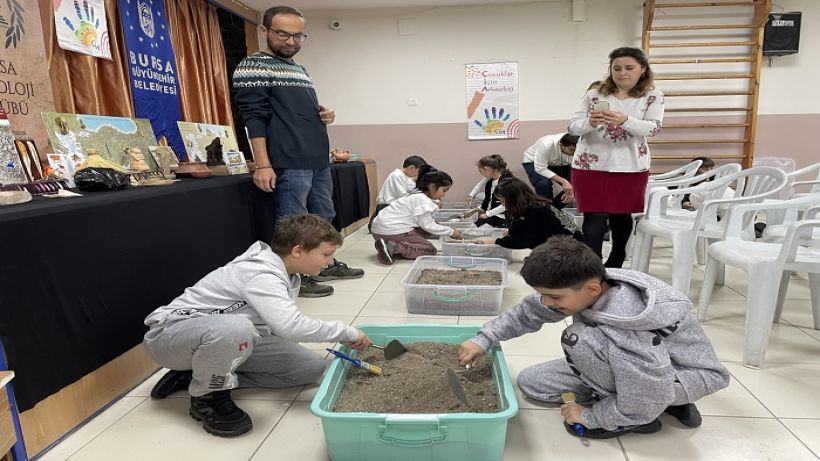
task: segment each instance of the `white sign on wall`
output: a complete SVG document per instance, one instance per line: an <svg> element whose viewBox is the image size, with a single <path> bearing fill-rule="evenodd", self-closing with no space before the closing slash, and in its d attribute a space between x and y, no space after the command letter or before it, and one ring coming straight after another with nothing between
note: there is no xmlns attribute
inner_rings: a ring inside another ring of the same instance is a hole
<svg viewBox="0 0 820 461"><path fill-rule="evenodd" d="M474 140L518 138L519 114L519 78L517 61L504 63L477 63L465 65L466 89L466 111L468 126L468 139Z"/></svg>
<svg viewBox="0 0 820 461"><path fill-rule="evenodd" d="M56 33L59 46L64 49L107 59L112 59L110 49L109 36L107 27L105 6L102 0L53 0Z"/></svg>

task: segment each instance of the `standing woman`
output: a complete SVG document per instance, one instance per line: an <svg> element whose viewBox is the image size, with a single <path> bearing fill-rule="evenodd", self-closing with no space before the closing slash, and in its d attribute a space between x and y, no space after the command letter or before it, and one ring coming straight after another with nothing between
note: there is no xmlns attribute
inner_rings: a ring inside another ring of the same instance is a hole
<svg viewBox="0 0 820 461"><path fill-rule="evenodd" d="M643 50L623 46L609 53L609 75L605 80L585 94L578 109L569 123L568 133L580 136L572 163L572 175L577 207L584 215L583 230L584 240L598 255L602 254L603 237L609 225L612 238L612 249L605 267L621 268L626 256L626 245L632 230L632 213L642 213L644 209L644 197L649 175L650 155L646 139L660 133L664 112L664 95L653 87L653 74Z"/></svg>

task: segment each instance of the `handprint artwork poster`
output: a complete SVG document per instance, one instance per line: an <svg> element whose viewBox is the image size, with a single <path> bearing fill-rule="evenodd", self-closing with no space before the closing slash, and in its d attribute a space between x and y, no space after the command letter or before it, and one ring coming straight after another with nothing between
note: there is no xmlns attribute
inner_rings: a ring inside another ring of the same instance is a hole
<svg viewBox="0 0 820 461"><path fill-rule="evenodd" d="M477 63L465 65L466 91L466 112L468 124L468 140L474 140L518 138L519 114L519 79L517 62L507 62L503 63Z"/></svg>
<svg viewBox="0 0 820 461"><path fill-rule="evenodd" d="M64 49L107 59L112 59L110 49L109 37L104 0L54 0L54 7L55 27L59 46Z"/></svg>

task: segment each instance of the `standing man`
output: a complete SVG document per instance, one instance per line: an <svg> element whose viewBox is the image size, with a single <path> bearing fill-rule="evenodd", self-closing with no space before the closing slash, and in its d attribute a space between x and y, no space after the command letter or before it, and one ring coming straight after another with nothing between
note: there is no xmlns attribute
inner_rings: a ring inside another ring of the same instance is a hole
<svg viewBox="0 0 820 461"><path fill-rule="evenodd" d="M571 163L579 137L568 134L557 134L542 137L525 151L522 164L528 176L529 180L539 195L553 200L553 205L560 209L574 200L573 188L570 182ZM553 198L553 182L562 187L563 191Z"/></svg>
<svg viewBox="0 0 820 461"><path fill-rule="evenodd" d="M334 122L335 114L333 110L319 104L313 83L305 68L292 59L299 51L306 38L304 17L298 9L285 6L278 6L266 10L260 28L266 37L267 49L242 59L234 74L233 83L236 93L236 102L247 129L257 166L252 179L258 188L266 192L276 191L275 219L277 223L290 216L308 213L317 214L330 222L335 216L332 198L332 182L329 157L329 143L326 125ZM333 264L314 277L302 276L300 296L307 297L327 296L333 293L333 287L315 282L338 279L359 278L365 274L363 270L350 268L345 264L334 259Z"/></svg>

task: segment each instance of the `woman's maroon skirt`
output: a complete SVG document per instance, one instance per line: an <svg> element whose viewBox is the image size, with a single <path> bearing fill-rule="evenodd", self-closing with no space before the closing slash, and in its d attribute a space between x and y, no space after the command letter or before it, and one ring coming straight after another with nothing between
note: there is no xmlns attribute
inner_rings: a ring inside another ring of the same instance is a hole
<svg viewBox="0 0 820 461"><path fill-rule="evenodd" d="M598 212L618 214L644 213L645 193L648 181L649 171L632 173L616 173L601 171L573 169L571 178L578 212Z"/></svg>

